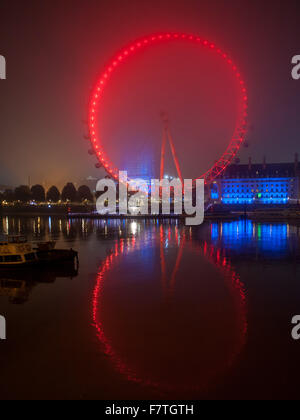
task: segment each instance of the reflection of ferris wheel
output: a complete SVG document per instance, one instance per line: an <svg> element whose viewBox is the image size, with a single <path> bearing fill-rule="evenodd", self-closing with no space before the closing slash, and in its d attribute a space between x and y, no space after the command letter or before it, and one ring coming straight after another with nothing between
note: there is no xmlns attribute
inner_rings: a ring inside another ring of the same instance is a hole
<svg viewBox="0 0 300 420"><path fill-rule="evenodd" d="M150 352L150 357L143 357L143 364L149 367L147 376L143 376L132 363L132 360L122 353L122 346L116 346L111 338L111 334L107 334L107 327L104 320L102 310L104 299L105 282L107 283L109 274L125 255L126 259L131 253L140 252L141 246L144 250L154 248L158 245L156 240L152 236L139 238L134 235L129 241L121 240L116 242L112 251L101 264L94 289L92 303L92 318L97 336L103 347L102 349L111 361L115 369L129 381L166 391L195 391L200 392L208 386L213 377L217 377L234 365L236 359L241 352L246 343L248 330L246 299L246 293L242 282L228 259L223 255L221 250L216 248L205 241L203 245L194 243L185 231L181 231L176 227L174 233L170 228L166 229L162 225L158 227L161 271L161 286L163 293L162 301L169 302L174 300L178 306L178 294L174 297L179 268L181 264L184 251L196 255L202 256L222 274L224 283L230 294L235 312L235 318L236 340L220 371L216 370L216 366L212 365L209 371L212 376L208 378L202 373L201 377L198 372L193 372L188 385L181 381L169 382L168 378L161 379L157 378L152 363L158 361ZM166 242L168 242L168 246L177 244L178 248L177 258L171 273L167 273ZM201 383L205 379L209 379L209 383ZM170 307L167 302L165 306L169 311ZM162 348L158 344L158 349Z"/></svg>
<svg viewBox="0 0 300 420"><path fill-rule="evenodd" d="M224 153L206 173L199 176L209 182L219 176L233 160L236 156L244 140L246 135L248 99L246 86L237 67L227 54L214 44L197 36L184 34L172 33L163 33L142 38L122 49L107 65L93 90L90 103L88 122L89 126L89 134L88 139L91 143L92 147L90 153L96 155L98 161L96 165L97 168L104 168L107 173L114 179L118 179L119 174L119 170L110 160L105 151L105 145L101 138L97 134L98 127L97 114L98 107L105 87L112 77L115 70L128 60L135 53L151 46L164 42L168 42L183 41L195 43L200 47L208 49L217 55L229 65L237 80L239 91L239 111L234 132L230 140L229 145ZM182 180L179 162L172 139L165 123L161 160L160 172L161 178L164 174L164 153L167 140L169 141L178 176Z"/></svg>

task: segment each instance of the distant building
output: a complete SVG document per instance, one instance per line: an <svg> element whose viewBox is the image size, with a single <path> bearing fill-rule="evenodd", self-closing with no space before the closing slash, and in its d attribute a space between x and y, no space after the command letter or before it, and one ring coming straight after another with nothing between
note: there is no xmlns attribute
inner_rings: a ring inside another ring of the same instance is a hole
<svg viewBox="0 0 300 420"><path fill-rule="evenodd" d="M263 164L252 164L251 158L247 165L236 164L229 166L222 176L211 185L211 199L216 202L229 205L238 204L269 204L294 204L300 202L300 165L298 159L298 155L296 154L294 163L267 164L265 158Z"/></svg>

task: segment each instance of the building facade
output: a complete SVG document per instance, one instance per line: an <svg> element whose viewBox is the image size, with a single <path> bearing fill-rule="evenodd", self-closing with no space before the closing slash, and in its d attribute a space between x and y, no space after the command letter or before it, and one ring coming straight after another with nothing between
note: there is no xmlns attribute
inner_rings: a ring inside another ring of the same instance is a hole
<svg viewBox="0 0 300 420"><path fill-rule="evenodd" d="M271 164L267 164L265 160L262 164L252 164L251 159L247 165L234 164L228 167L224 174L211 185L211 198L214 202L221 203L225 205L239 205L237 204L249 205L294 204L300 203L300 166L298 160L298 155L296 155L294 163Z"/></svg>

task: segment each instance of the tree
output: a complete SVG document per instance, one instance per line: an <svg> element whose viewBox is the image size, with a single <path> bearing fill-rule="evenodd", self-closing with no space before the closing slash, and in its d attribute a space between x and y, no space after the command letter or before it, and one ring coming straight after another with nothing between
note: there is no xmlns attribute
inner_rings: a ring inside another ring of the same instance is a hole
<svg viewBox="0 0 300 420"><path fill-rule="evenodd" d="M53 186L48 190L47 195L47 201L54 202L52 203L57 203L60 199L61 195L57 187L56 186Z"/></svg>
<svg viewBox="0 0 300 420"><path fill-rule="evenodd" d="M28 186L25 186L24 185L17 187L15 190L15 196L16 200L21 202L23 203L27 203L30 201L31 197L31 192Z"/></svg>
<svg viewBox="0 0 300 420"><path fill-rule="evenodd" d="M13 203L15 200L15 196L13 190L9 189L6 189L3 195L3 199L9 203Z"/></svg>
<svg viewBox="0 0 300 420"><path fill-rule="evenodd" d="M46 198L45 194L45 190L44 190L43 186L39 185L36 185L31 188L31 192L32 200L36 201L37 202L45 202Z"/></svg>
<svg viewBox="0 0 300 420"><path fill-rule="evenodd" d="M62 195L62 199L64 202L69 201L73 203L76 202L77 198L77 191L73 183L69 183L63 188Z"/></svg>
<svg viewBox="0 0 300 420"><path fill-rule="evenodd" d="M77 195L78 195L78 199L81 203L82 202L86 200L92 202L93 202L93 196L89 187L85 185L79 187Z"/></svg>

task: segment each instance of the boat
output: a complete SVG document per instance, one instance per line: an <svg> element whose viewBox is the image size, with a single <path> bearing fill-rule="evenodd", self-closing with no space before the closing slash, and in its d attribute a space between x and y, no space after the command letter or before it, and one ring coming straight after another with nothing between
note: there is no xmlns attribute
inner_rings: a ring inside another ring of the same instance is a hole
<svg viewBox="0 0 300 420"><path fill-rule="evenodd" d="M36 254L38 259L39 263L44 265L51 264L51 265L56 264L69 262L74 260L78 263L78 253L72 249L51 249L47 250L37 250Z"/></svg>
<svg viewBox="0 0 300 420"><path fill-rule="evenodd" d="M0 269L34 267L43 267L55 264L59 264L67 262L74 262L74 259L78 266L78 253L72 249L68 250L62 249L55 249L56 243L51 241L47 242L40 242L34 247L32 243L29 242L25 236L15 235L11 236L7 235L4 240L0 240Z"/></svg>
<svg viewBox="0 0 300 420"><path fill-rule="evenodd" d="M0 268L19 267L23 266L32 265L38 263L38 259L37 255L32 246L27 240L27 238L23 236L7 236L2 240L0 240Z"/></svg>

